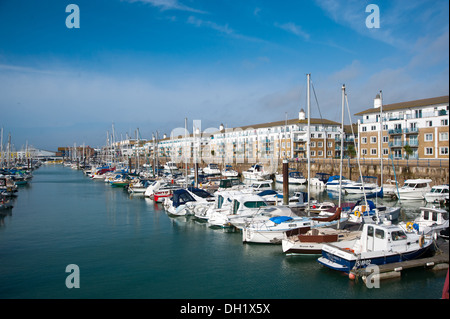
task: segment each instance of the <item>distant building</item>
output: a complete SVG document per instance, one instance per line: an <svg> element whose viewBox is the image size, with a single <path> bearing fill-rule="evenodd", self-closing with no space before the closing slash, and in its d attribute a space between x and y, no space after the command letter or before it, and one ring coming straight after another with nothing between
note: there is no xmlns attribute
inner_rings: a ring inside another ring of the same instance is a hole
<svg viewBox="0 0 450 319"><path fill-rule="evenodd" d="M407 157L411 159L449 159L449 95L385 105L381 106L384 114L380 114L381 98L379 94L374 98L374 107L355 114L363 117L358 122L359 148L359 156L365 158L386 158L403 159ZM407 154L408 150L412 154Z"/></svg>

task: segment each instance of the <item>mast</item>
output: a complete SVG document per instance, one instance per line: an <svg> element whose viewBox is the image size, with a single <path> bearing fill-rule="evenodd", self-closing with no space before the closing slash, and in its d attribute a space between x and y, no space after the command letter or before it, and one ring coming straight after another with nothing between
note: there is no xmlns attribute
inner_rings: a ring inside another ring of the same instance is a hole
<svg viewBox="0 0 450 319"><path fill-rule="evenodd" d="M307 208L308 214L309 217L310 215L310 177L311 173L310 168L310 152L311 154L310 147L310 141L311 137L310 130L310 119L311 115L310 110L310 74L307 74L307 112L308 116L307 127L308 127L307 132L308 133L307 140L307 157L308 177L307 190L308 204Z"/></svg>
<svg viewBox="0 0 450 319"><path fill-rule="evenodd" d="M341 125L341 142L340 163L340 171L339 186L338 207L341 207L342 186L342 177L343 163L344 143L344 115L345 95L345 84L343 84L342 87L342 104Z"/></svg>
<svg viewBox="0 0 450 319"><path fill-rule="evenodd" d="M379 140L380 150L380 167L381 171L380 178L381 194L383 194L383 153L382 149L383 129L383 107L382 92L380 89L380 102L381 100L380 109L380 136Z"/></svg>
<svg viewBox="0 0 450 319"><path fill-rule="evenodd" d="M185 178L186 190L188 186L188 170L187 157L188 159L187 152L187 145L188 141L187 136L187 116L185 119L185 151L183 153L185 154L183 154L185 158Z"/></svg>

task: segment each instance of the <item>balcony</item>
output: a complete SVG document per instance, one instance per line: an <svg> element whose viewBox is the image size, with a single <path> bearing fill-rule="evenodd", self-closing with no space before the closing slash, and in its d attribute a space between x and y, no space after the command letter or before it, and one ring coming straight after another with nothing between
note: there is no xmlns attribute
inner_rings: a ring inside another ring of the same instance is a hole
<svg viewBox="0 0 450 319"><path fill-rule="evenodd" d="M401 147L405 144L404 143L403 141L396 141L392 142L389 142L388 145L390 147Z"/></svg>
<svg viewBox="0 0 450 319"><path fill-rule="evenodd" d="M403 128L403 133L408 134L417 134L418 132L418 128L405 128L404 130Z"/></svg>
<svg viewBox="0 0 450 319"><path fill-rule="evenodd" d="M388 134L392 135L396 134L400 134L402 133L402 129L400 128L396 129L392 129L388 130Z"/></svg>

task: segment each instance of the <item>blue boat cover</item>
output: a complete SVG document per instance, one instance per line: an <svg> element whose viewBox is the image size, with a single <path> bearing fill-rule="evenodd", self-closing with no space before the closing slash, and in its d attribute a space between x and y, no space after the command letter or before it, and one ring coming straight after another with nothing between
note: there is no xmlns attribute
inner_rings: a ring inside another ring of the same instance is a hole
<svg viewBox="0 0 450 319"><path fill-rule="evenodd" d="M271 195L275 195L278 194L276 191L272 190L266 190L264 191L263 191L257 194L259 196Z"/></svg>
<svg viewBox="0 0 450 319"><path fill-rule="evenodd" d="M293 219L292 217L284 216L278 216L270 218L270 220L277 224L281 224L280 223L288 221Z"/></svg>

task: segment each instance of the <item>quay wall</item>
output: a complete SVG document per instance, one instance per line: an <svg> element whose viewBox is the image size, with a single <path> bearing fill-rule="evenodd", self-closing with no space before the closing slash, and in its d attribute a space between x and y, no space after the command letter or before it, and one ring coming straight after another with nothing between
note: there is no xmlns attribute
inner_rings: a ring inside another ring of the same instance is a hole
<svg viewBox="0 0 450 319"><path fill-rule="evenodd" d="M431 179L431 185L449 184L449 159L439 159L421 160L413 159L411 160L383 159L383 181L390 179L395 180L402 185L405 180L418 178ZM380 183L381 171L381 164L379 159L360 159L358 164L358 159L343 159L343 173L342 175L352 180L357 180L360 175L359 166L361 167L361 174L364 176L377 176ZM340 159L311 159L311 174L312 178L317 172L327 173L333 175L339 175L340 167ZM307 178L307 159L289 161L289 168L299 171ZM245 162L243 163L229 163L236 170L241 173L254 164ZM271 170L282 173L282 160L277 160ZM202 161L198 167L204 167L208 164ZM184 167L184 163L179 163L179 168ZM219 167L223 168L223 163L218 163ZM164 163L165 160L160 159L160 163ZM192 161L188 166L193 167ZM266 168L270 166L263 163Z"/></svg>

